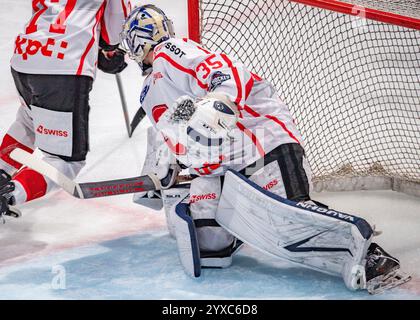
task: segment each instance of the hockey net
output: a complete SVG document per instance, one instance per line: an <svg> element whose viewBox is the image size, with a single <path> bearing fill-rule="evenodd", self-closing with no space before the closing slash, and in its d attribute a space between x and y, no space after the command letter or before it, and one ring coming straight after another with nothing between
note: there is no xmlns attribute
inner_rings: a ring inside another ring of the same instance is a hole
<svg viewBox="0 0 420 320"><path fill-rule="evenodd" d="M189 0L190 37L211 49L224 51L237 57L255 73L268 80L276 87L283 101L287 103L303 136L306 154L313 173L316 190L392 189L419 195L420 175L420 0L348 0L344 1L326 0Z"/></svg>

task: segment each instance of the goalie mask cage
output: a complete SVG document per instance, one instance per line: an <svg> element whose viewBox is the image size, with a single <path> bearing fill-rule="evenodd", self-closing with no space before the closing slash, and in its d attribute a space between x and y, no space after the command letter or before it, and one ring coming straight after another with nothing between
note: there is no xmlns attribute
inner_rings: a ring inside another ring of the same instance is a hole
<svg viewBox="0 0 420 320"><path fill-rule="evenodd" d="M212 50L219 50L235 56L247 65L255 73L271 82L277 89L282 99L289 107L303 136L306 154L312 170L315 190L391 189L420 196L420 6L419 0L253 0L189 0L189 37Z"/></svg>

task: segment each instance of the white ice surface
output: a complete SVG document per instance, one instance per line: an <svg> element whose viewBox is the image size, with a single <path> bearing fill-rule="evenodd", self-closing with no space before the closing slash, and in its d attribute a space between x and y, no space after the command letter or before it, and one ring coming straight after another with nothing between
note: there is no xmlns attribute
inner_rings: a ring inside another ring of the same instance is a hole
<svg viewBox="0 0 420 320"><path fill-rule="evenodd" d="M185 275L178 260L175 242L167 232L163 213L151 211L131 202L131 195L79 201L60 190L22 206L23 218L9 219L5 225L0 225L0 299L264 299L369 299L374 298L405 299L420 299L420 199L389 191L374 191L315 194L314 198L336 209L359 215L376 225L384 234L375 239L391 253L401 259L404 269L415 277L411 282L384 295L373 297L364 292L353 293L347 290L340 279L298 268L267 256L247 246L235 257L232 268L220 270L204 270L201 279L192 279ZM114 76L99 73L91 95L91 150L86 165L77 181L93 181L138 175L144 158L146 121L139 127L131 139L127 137ZM9 61L13 48L14 36L21 28L29 13L29 6L26 0L2 0L2 7L9 8L0 12L0 136L4 134L15 117L18 101L9 69ZM131 64L123 75L131 117L135 114L142 80L135 65ZM51 272L58 267L65 271L65 289L54 289L58 274Z"/></svg>

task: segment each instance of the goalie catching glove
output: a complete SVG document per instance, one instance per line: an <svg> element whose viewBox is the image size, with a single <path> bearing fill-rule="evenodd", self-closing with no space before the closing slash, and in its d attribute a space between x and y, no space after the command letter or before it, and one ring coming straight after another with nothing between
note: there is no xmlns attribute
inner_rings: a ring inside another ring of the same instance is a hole
<svg viewBox="0 0 420 320"><path fill-rule="evenodd" d="M207 164L220 163L223 159L222 150L232 142L233 138L232 132L236 127L239 115L237 106L226 96L222 94L210 93L206 97L195 100L188 96L182 96L176 101L172 112L167 111L157 125L167 139L178 142L180 146L185 146L186 149L178 148L174 151L179 161L188 167L196 168L200 168Z"/></svg>

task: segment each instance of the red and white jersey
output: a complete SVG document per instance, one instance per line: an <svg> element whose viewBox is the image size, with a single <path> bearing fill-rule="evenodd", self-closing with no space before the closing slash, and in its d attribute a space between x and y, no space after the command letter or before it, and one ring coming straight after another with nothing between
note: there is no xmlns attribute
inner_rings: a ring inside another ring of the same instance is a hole
<svg viewBox="0 0 420 320"><path fill-rule="evenodd" d="M228 167L239 171L259 159L279 145L289 143L301 143L301 136L294 123L287 106L281 101L272 85L251 72L240 62L221 52L212 52L190 40L173 38L157 46L154 51L153 71L145 80L140 100L143 108L154 126L159 130L159 121L163 113L167 110L172 113L175 101L182 96L186 95L197 99L205 96L210 92L218 92L226 95L237 104L240 114L237 126L233 131L234 141L236 141L236 147L229 149L227 153L222 155L217 163L210 163L204 158L201 164L194 159L194 165L189 161L188 148L172 138L164 137L168 146L180 162L191 168L200 175L221 174Z"/></svg>
<svg viewBox="0 0 420 320"><path fill-rule="evenodd" d="M99 35L111 46L119 43L119 36L125 19L131 7L129 0L32 0L33 15L25 27L24 32L18 35L15 42L15 48L11 63L12 68L19 72L35 74L49 74L82 75L95 77L98 52Z"/></svg>

